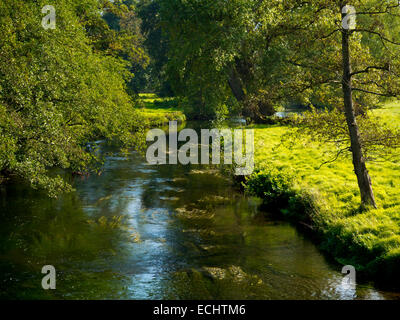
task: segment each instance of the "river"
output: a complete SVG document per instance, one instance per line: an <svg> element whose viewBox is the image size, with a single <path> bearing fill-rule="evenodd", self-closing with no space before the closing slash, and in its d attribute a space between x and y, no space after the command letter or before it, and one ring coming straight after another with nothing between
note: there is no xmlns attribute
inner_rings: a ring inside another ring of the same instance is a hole
<svg viewBox="0 0 400 320"><path fill-rule="evenodd" d="M77 191L54 200L19 183L0 187L0 265L0 299L400 299L400 294L380 291L367 283L358 283L356 289L350 289L342 284L341 266L329 262L309 239L289 223L282 221L259 209L260 200L241 194L228 178L210 167L172 165L154 166L148 165L142 155L132 151L128 159L115 155L107 157L101 175L70 178ZM43 290L41 268L45 265L54 265L57 274L56 290Z"/></svg>

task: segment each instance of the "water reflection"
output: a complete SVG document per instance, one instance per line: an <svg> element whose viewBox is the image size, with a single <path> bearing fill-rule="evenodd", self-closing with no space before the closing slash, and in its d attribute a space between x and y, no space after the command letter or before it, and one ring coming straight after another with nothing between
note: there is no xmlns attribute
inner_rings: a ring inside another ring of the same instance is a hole
<svg viewBox="0 0 400 320"><path fill-rule="evenodd" d="M182 299L375 299L398 298L398 294L378 291L367 285L359 285L356 290L348 290L342 286L341 266L329 265L312 243L301 235L288 223L278 221L258 210L259 202L237 193L229 181L208 168L196 166L148 166L140 155L133 153L128 160L115 156L107 159L102 175L75 180L77 192L57 200L49 200L45 196L18 185L2 187L0 202L1 217L0 238L1 298L58 299L161 299L165 298ZM41 267L46 264L55 265L57 272L57 290L45 291L41 289Z"/></svg>

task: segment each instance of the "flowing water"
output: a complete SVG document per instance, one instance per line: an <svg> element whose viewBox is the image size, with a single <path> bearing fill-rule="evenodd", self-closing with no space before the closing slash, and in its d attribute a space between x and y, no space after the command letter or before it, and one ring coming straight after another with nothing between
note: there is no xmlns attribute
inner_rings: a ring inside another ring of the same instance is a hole
<svg viewBox="0 0 400 320"><path fill-rule="evenodd" d="M20 184L1 186L0 201L0 299L400 299L399 294L379 291L368 284L358 284L355 290L342 286L341 266L329 263L313 244L292 226L259 210L259 201L239 193L228 179L212 169L199 166L181 166L177 165L149 166L141 155L133 152L128 159L116 156L108 157L101 175L74 178L75 193L53 200ZM56 290L43 290L41 286L43 265L53 265L57 273Z"/></svg>

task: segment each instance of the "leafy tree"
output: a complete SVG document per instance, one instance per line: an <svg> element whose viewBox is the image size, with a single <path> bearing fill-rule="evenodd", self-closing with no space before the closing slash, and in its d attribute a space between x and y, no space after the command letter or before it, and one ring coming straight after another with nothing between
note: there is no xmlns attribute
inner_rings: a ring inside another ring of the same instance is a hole
<svg viewBox="0 0 400 320"><path fill-rule="evenodd" d="M183 1L162 1L162 21L170 36L170 45L168 71L174 88L177 93L188 98L191 105L197 106L199 114L203 110L211 114L222 105L235 106L241 110L243 115L259 121L275 113L275 107L286 103L298 93L301 98L304 91L311 87L309 82L305 81L301 70L294 64L287 63L291 56L291 45L289 41L294 39L292 36L305 28L299 21L305 22L305 18L313 20L302 7L287 1L247 1L241 0L227 1Z"/></svg>
<svg viewBox="0 0 400 320"><path fill-rule="evenodd" d="M141 75L148 66L151 58L148 55L144 44L145 38L142 33L141 28L142 21L138 15L137 2L130 0L120 0L116 1L102 0L101 5L103 15L96 14L92 16L85 22L86 30L94 43L94 47L106 54L122 58L129 63L129 67L132 77L128 84L129 94L134 95L141 91L145 85L140 81Z"/></svg>
<svg viewBox="0 0 400 320"><path fill-rule="evenodd" d="M97 0L59 0L56 6L56 30L45 30L41 25L42 15L41 10L47 1L4 0L0 4L0 24L2 31L0 42L0 174L3 179L16 176L30 182L32 186L46 189L54 197L59 191L71 189L69 185L59 176L52 175L50 168L63 168L78 172L83 172L96 165L99 160L94 149L87 144L97 138L104 138L125 147L132 146L141 136L142 120L134 109L132 99L126 94L126 83L130 75L123 60L93 48L93 41L87 36L86 23L93 16L99 15L101 8Z"/></svg>
<svg viewBox="0 0 400 320"><path fill-rule="evenodd" d="M298 4L297 8L303 8L314 21L310 24L303 19L304 30L301 40L295 41L294 37L300 37L298 33L293 34L291 41L293 55L289 62L308 72L308 80L315 93L319 91L323 101L322 92L335 93L329 98L341 113L313 113L308 117L300 122L308 128L307 132L318 138L337 143L340 148L337 156L344 151L351 151L354 168L360 190L362 206L376 206L371 180L366 165L366 154L385 148L395 148L399 146L400 136L398 131L378 123L367 113L378 101L377 97L394 97L400 94L400 77L399 40L395 40L393 30L399 30L399 23L395 18L400 12L398 1L370 1L353 1L352 5L357 9L357 15L350 15L347 1L315 1L311 4ZM357 17L357 26L347 22ZM326 79L319 82L315 78Z"/></svg>
<svg viewBox="0 0 400 320"><path fill-rule="evenodd" d="M141 19L141 31L145 38L144 44L143 44L150 58L149 66L141 71L138 77L142 84L140 87L149 92L155 92L162 96L171 96L174 94L170 85L166 72L166 67L168 60L168 51L169 47L168 43L169 39L168 32L162 29L161 23L160 2L163 0L140 0L137 5L138 15Z"/></svg>
<svg viewBox="0 0 400 320"><path fill-rule="evenodd" d="M161 22L163 27L168 33L170 39L168 55L169 59L167 72L172 86L176 93L187 98L189 104L196 107L198 117L214 117L216 110L225 104L229 103L232 94L242 103L244 96L243 84L234 67L236 60L240 60L240 55L246 36L246 31L251 27L252 21L250 17L252 1L237 0L233 1L200 1L192 0L186 1L175 0L171 1L161 1Z"/></svg>

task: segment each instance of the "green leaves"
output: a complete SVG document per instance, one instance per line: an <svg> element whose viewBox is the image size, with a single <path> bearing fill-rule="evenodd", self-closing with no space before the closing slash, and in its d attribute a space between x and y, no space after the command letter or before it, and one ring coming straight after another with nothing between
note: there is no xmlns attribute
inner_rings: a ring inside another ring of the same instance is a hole
<svg viewBox="0 0 400 320"><path fill-rule="evenodd" d="M3 177L15 174L28 181L34 187L46 189L53 197L62 190L67 191L71 189L61 178L49 175L49 170L56 167L81 172L89 171L99 160L94 152L86 147L87 142L100 138L104 138L123 147L133 146L139 139L142 126L140 117L134 108L133 102L126 92L126 81L131 76L123 59L107 56L104 52L93 49L84 26L85 19L92 16L99 16L100 8L97 0L83 1L59 1L56 6L57 25L55 30L44 30L41 25L41 6L34 1L8 0L0 2L0 26L3 32L0 42L0 173Z"/></svg>

